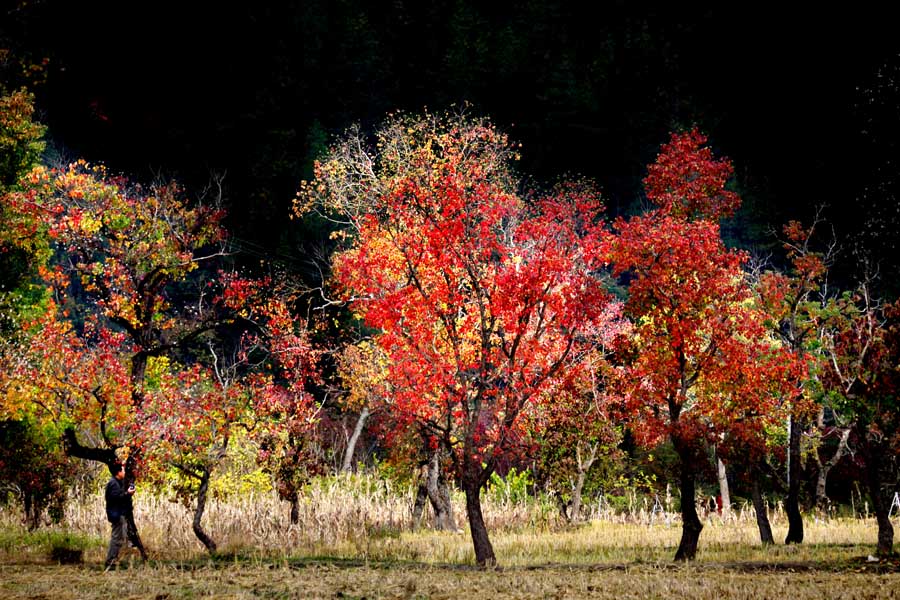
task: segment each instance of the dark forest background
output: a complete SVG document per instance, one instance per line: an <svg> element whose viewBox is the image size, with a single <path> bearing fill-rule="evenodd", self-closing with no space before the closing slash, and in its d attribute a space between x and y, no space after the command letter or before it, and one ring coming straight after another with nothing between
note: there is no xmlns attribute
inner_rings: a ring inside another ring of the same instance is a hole
<svg viewBox="0 0 900 600"><path fill-rule="evenodd" d="M45 82L36 89L41 121L48 125L52 151L64 159L85 157L137 178L174 177L199 191L213 172L223 173L231 229L249 255L275 258L302 268L319 234L309 225L287 219L294 193L331 137L356 122L371 128L390 111L436 111L468 103L523 144L521 172L542 182L573 172L597 179L614 214L640 209L641 179L670 130L695 124L708 134L716 151L733 159L745 207L725 229L731 240L762 254L778 251L770 232L792 217L809 222L820 205L844 242L843 275L853 277L862 251L880 260L884 285L895 286L899 217L897 201L900 118L900 47L895 22L882 12L858 3L827 11L823 3L792 8L756 3L736 7L618 2L487 1L317 0L273 3L63 2L22 0L0 12L0 45L33 62L49 57Z"/></svg>

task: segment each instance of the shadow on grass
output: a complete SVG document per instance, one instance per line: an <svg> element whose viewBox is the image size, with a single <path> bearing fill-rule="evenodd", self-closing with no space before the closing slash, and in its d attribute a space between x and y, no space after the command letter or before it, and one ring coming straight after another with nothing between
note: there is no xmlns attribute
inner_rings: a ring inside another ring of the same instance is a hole
<svg viewBox="0 0 900 600"><path fill-rule="evenodd" d="M699 572L764 573L814 572L833 573L866 573L877 574L900 573L900 558L897 554L874 561L865 553L875 548L862 544L836 543L810 545L806 547L828 554L827 550L843 550L849 556L802 560L774 556L768 560L703 560L687 563L675 562L665 558L638 559L591 563L546 562L537 564L501 566L489 570L517 573L566 570L572 572L626 572L633 569L652 571L672 571L691 570ZM169 558L159 556L145 562L131 558L123 560L116 569L121 571L156 568L180 571L223 570L233 567L300 570L317 568L421 571L476 572L484 569L470 563L433 563L404 559L380 559L346 558L323 555L300 557L266 555L243 549L211 555L200 555L190 558ZM46 553L14 553L0 551L0 564L59 564L64 561L52 560L48 563ZM90 562L72 565L73 568L102 571L102 564ZM772 548L785 549L779 545Z"/></svg>
<svg viewBox="0 0 900 600"><path fill-rule="evenodd" d="M258 568L279 569L286 568L300 570L317 568L395 570L425 571L475 572L484 570L510 572L534 572L560 570L575 572L626 572L633 569L641 569L659 571L681 571L687 569L704 572L762 573L797 572L850 573L856 572L877 574L900 573L900 554L874 561L868 556L852 557L840 560L770 561L704 561L687 563L671 561L635 561L619 563L582 564L564 563L546 563L527 565L500 566L486 570L473 564L449 563L430 563L408 560L372 560L323 556L278 558L259 556L221 555L184 560L152 560L147 564L184 571L224 569L237 565ZM858 547L853 544L820 545L837 548ZM133 567L139 567L142 563L134 562Z"/></svg>

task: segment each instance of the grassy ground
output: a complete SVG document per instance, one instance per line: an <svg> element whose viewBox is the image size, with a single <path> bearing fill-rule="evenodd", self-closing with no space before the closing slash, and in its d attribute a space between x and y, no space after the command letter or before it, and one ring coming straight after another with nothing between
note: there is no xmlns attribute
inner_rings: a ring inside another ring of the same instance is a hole
<svg viewBox="0 0 900 600"><path fill-rule="evenodd" d="M105 572L101 569L108 533L99 497L70 505L64 525L30 534L21 529L20 516L0 509L0 598L157 598L464 598L468 600L514 598L771 598L795 600L830 598L900 598L900 562L867 562L866 557L874 551L875 525L871 519L807 519L804 545L761 547L752 514L739 512L730 520L707 514L696 562L678 566L671 561L681 533L677 519L636 511L628 515L595 514L596 519L577 528L563 525L544 507L485 502L486 519L502 570L482 571L474 568L471 543L458 507L459 532L412 531L407 497L381 488L366 489L342 484L308 494L297 526L286 523L286 507L270 497L249 498L240 502L213 503L204 524L221 545L216 557L206 555L190 531L190 513L182 506L157 498L139 498L137 517L152 558L147 565L139 562L133 549L126 552L118 571ZM62 544L84 547L83 564L61 565L50 558L50 547ZM776 540L787 533L782 515L776 510L772 516Z"/></svg>
<svg viewBox="0 0 900 600"><path fill-rule="evenodd" d="M317 598L465 598L469 600L517 598L767 598L799 600L829 598L900 598L900 564L893 562L866 563L873 546L857 538L870 536L872 522L839 521L807 525L809 544L765 548L747 539L753 532L742 523L706 525L698 559L690 565L673 564L671 560L678 534L678 526L594 522L587 526L553 532L505 531L493 535L502 569L484 572L472 567L470 543L466 533L407 532L395 538L372 540L367 552L346 546L343 551L356 557L316 557L298 547L279 556L249 548L211 558L198 551L190 557L176 557L164 547L152 548L153 560L142 564L132 549L126 553L117 571L102 571L103 539L95 538L87 546L83 564L59 565L51 561L39 536L17 546L8 536L0 560L0 598L58 599Z"/></svg>
<svg viewBox="0 0 900 600"><path fill-rule="evenodd" d="M686 566L660 565L507 567L496 571L480 571L467 567L393 563L257 561L239 561L224 563L152 563L105 573L96 565L66 566L27 564L0 564L0 598L86 599L133 598L175 599L188 598L455 598L498 600L508 598L651 598L718 599L723 598L817 600L824 598L900 598L900 574L861 571L865 566L837 571L791 567L750 569L699 564Z"/></svg>

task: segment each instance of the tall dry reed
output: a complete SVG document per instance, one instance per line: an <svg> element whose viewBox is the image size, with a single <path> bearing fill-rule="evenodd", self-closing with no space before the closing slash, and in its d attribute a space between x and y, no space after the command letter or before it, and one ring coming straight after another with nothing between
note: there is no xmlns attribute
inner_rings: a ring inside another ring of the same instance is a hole
<svg viewBox="0 0 900 600"><path fill-rule="evenodd" d="M429 563L467 563L472 561L471 543L468 536L462 494L452 494L457 532L414 531L412 516L413 488L396 489L389 482L367 474L318 479L301 498L298 523L290 524L289 505L270 492L223 500L211 499L204 517L204 528L218 542L221 553L253 557L327 557L361 559L411 560ZM499 500L489 494L484 497L484 516L499 556L504 564L533 564L551 561L581 563L669 560L680 535L680 521L669 500L635 498L629 511L617 512L601 499L586 506L586 522L575 527L563 521L551 501L514 502ZM726 515L703 511L705 527L700 544L700 559L721 560L798 558L809 548L824 545L852 548L852 552L865 552L864 545L874 543L875 527L870 519L807 518L806 544L802 550L761 548L752 507L738 506ZM204 556L204 549L191 531L192 509L161 495L141 494L135 497L136 518L145 544L156 558L189 559ZM71 499L63 522L55 528L96 538L97 544L87 552L86 560L102 560L103 545L109 533L100 493ZM21 527L21 515L16 509L0 509L0 527L8 531ZM787 528L783 510L776 505L770 515L777 540Z"/></svg>

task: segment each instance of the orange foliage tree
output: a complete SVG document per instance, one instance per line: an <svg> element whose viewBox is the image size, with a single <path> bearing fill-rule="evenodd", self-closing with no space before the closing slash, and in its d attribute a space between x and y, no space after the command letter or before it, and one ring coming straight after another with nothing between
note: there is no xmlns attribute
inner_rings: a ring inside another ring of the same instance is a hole
<svg viewBox="0 0 900 600"><path fill-rule="evenodd" d="M222 273L226 236L220 224L223 213L214 204L189 206L179 188L172 184L144 187L107 174L103 168L78 162L60 170L36 166L6 198L17 236L45 236L53 253L48 267L40 268L40 277L52 294L35 316L21 325L30 334L4 354L12 367L6 402L38 407L49 419L64 426L67 452L72 456L111 464L124 458L131 478L144 457L156 465L174 465L196 482L195 534L210 551L216 546L200 525L210 473L222 458L237 426L258 432L308 421L309 399L304 390L312 353L303 326L294 323L284 301L274 296L270 283Z"/></svg>
<svg viewBox="0 0 900 600"><path fill-rule="evenodd" d="M218 317L212 317L206 295L197 304L173 301L178 286L189 286L190 275L203 263L222 253L221 212L213 207L188 208L176 186L168 185L145 189L106 174L102 168L78 162L60 170L38 166L22 179L19 190L9 196L9 208L19 217L16 222L20 235L47 236L55 253L51 266L41 269L41 277L56 298L36 326L43 327L57 321L68 337L88 341L93 336L103 344L90 343L92 351L107 348L127 375L111 378L102 386L69 386L69 380L51 376L64 354L44 353L49 363L29 365L44 374L35 381L43 381L69 404L98 407L93 416L79 421L94 433L91 447L79 443L74 427L67 430L67 443L71 455L109 463L117 460L115 450L124 440L113 440L109 426L113 417L119 418L142 409L145 392L145 372L149 359L184 349L190 341L213 329ZM126 424L116 421L115 431L121 435Z"/></svg>

